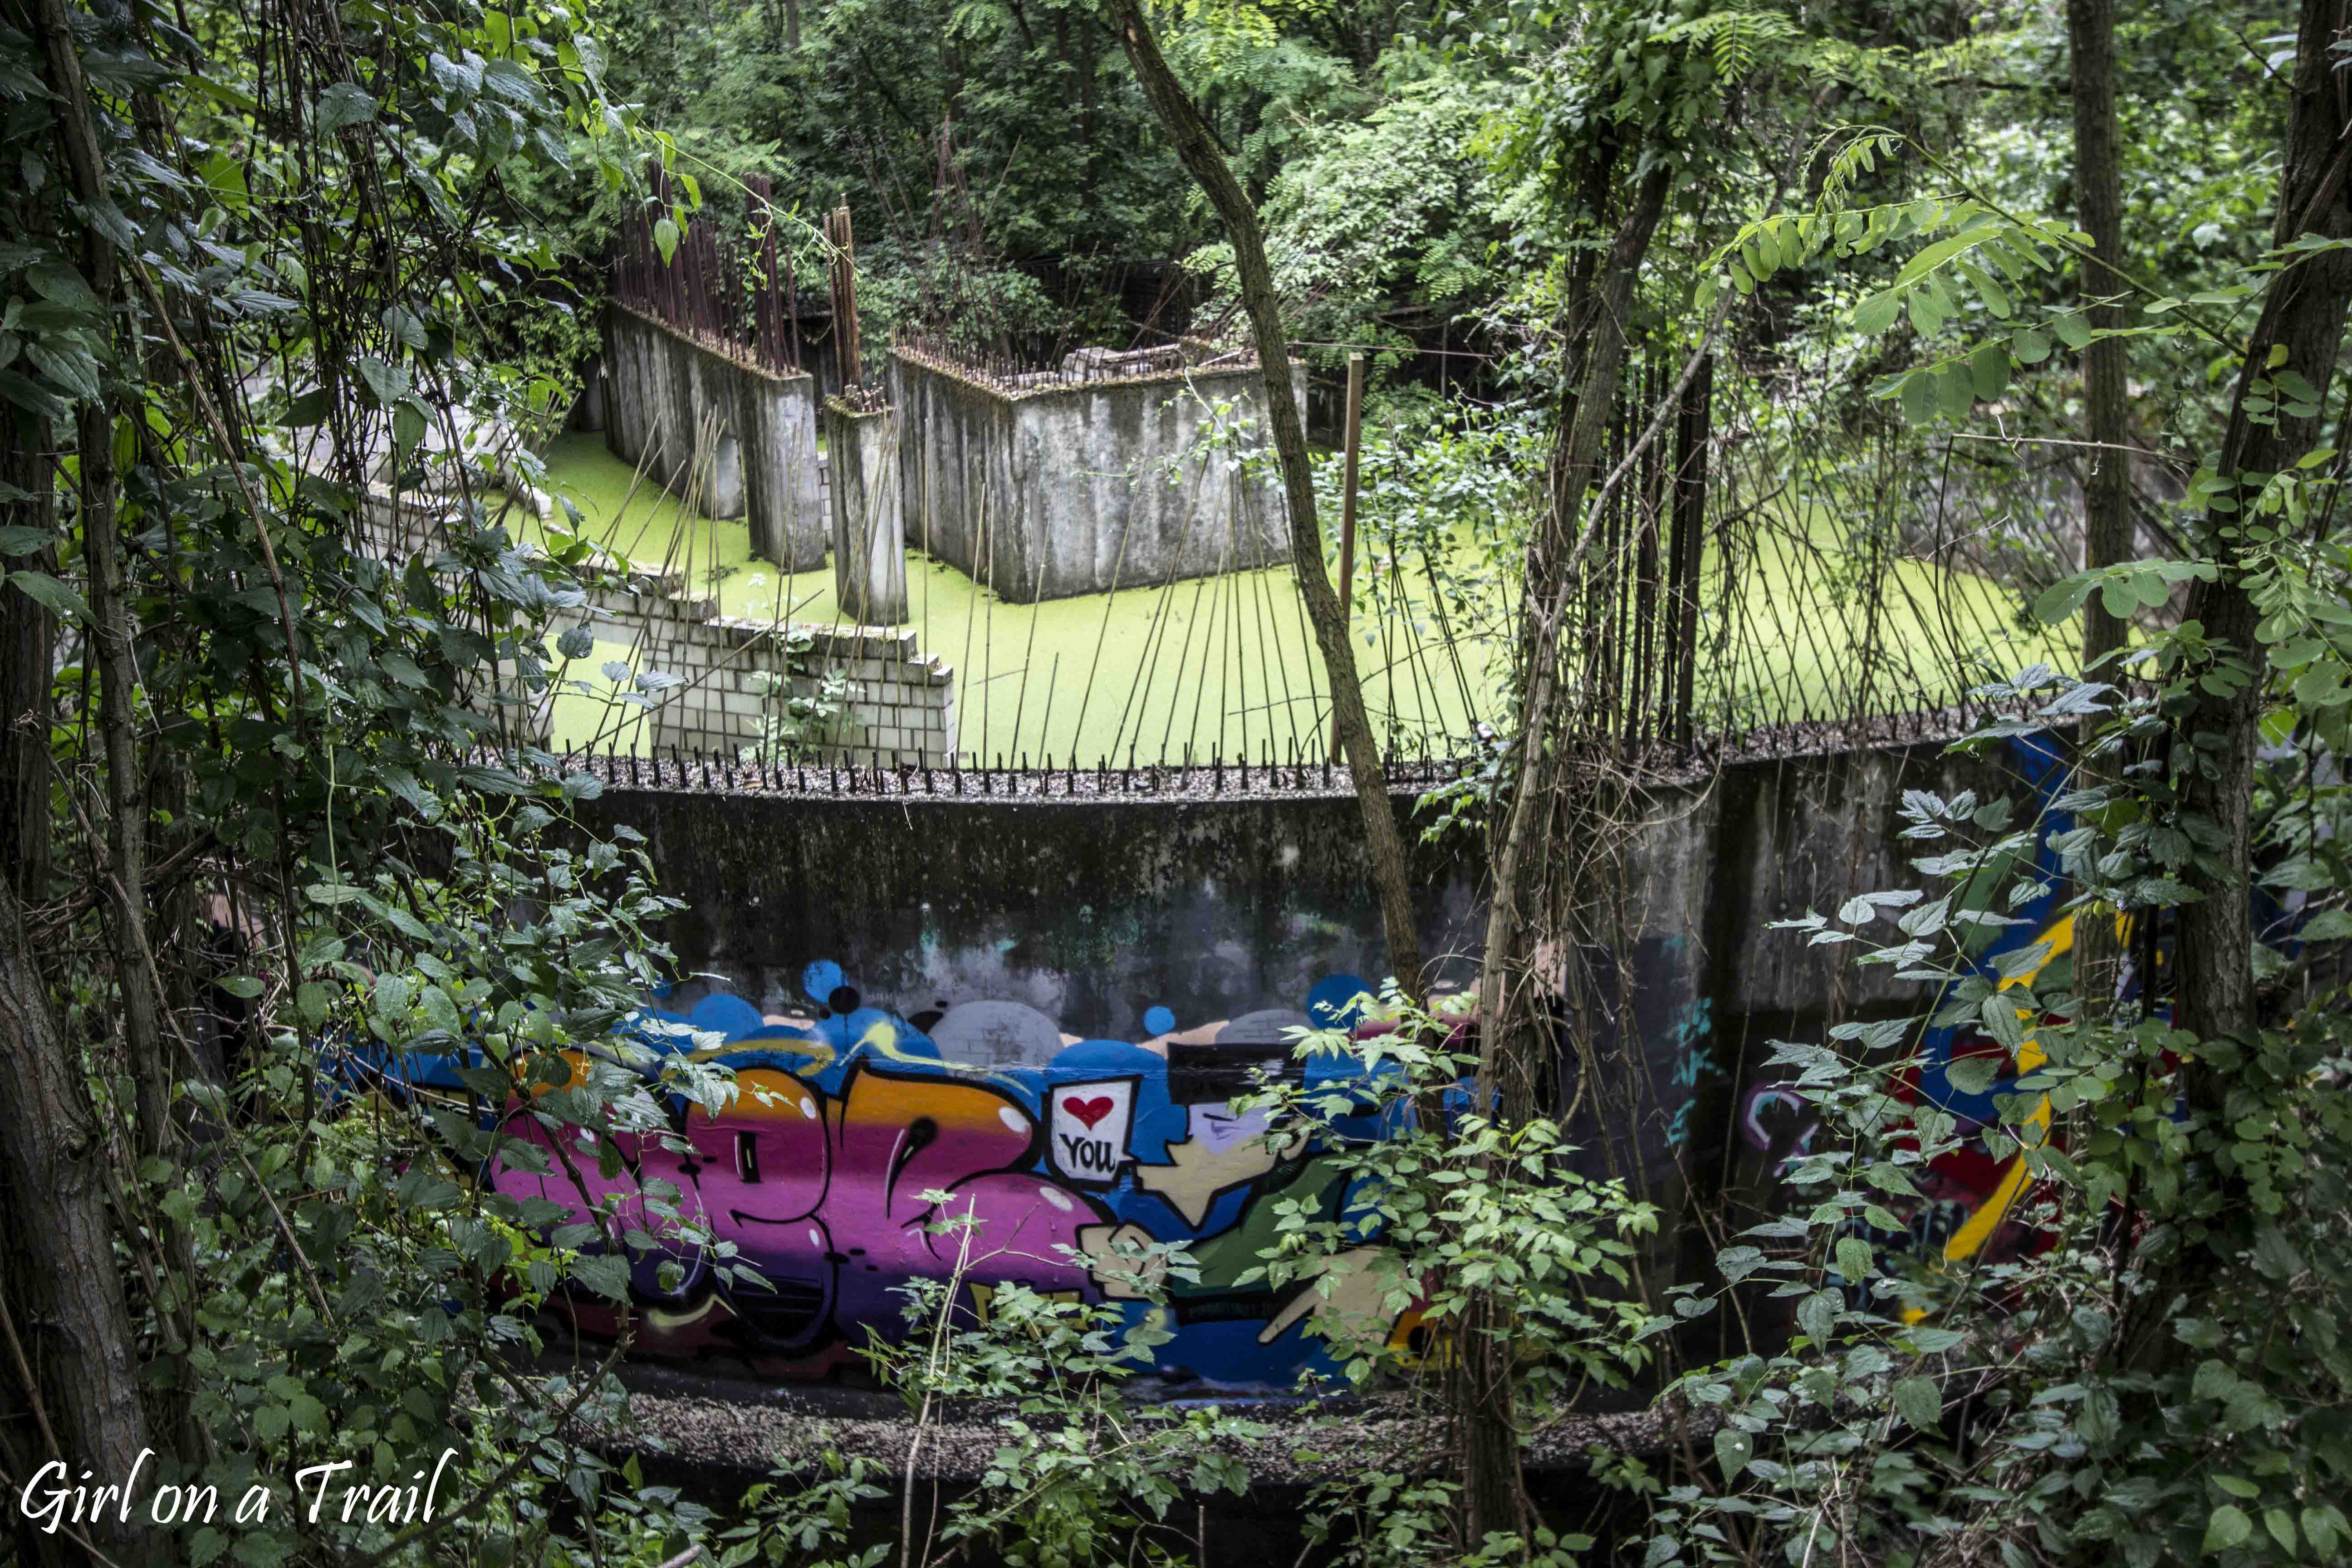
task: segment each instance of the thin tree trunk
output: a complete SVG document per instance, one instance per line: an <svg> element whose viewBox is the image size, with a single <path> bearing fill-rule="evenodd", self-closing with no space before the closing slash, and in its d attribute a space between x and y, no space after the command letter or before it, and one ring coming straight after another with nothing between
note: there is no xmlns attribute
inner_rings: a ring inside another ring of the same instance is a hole
<svg viewBox="0 0 2352 1568"><path fill-rule="evenodd" d="M108 849L113 881L111 934L134 1096L138 1151L142 1157L159 1153L169 1142L170 1062L164 1048L158 997L143 955L152 951L145 927L146 806L136 748L136 673L127 599L127 580L119 528L110 403L86 405L78 415L79 489L100 684L102 737L107 758ZM65 0L38 0L38 17L60 139L79 199L93 212L111 205L108 184ZM103 308L114 308L119 269L114 245L95 222L83 224L84 270Z"/></svg>
<svg viewBox="0 0 2352 1568"><path fill-rule="evenodd" d="M2115 0L2067 0L2075 152L2074 173L2079 226L2090 237L2097 262L2084 266L2081 286L2089 296L2115 295L2123 280L2109 269L2123 267L2122 192L2114 78ZM2083 352L2087 438L2093 444L2084 480L2084 567L2090 569L2119 563L2136 555L2126 409L2127 342L2119 338L2099 338ZM2112 997L2121 950L2110 914L2087 910L2077 919L2074 989L2086 999ZM2096 593L2085 604L2082 653L2085 670L2128 642L2129 622L2108 614ZM2084 310L2090 325L2102 332L2122 330L2126 313L2120 304L2096 303ZM2120 782L2112 760L2087 763L2084 784ZM2120 674L2111 666L2096 676L2114 682Z"/></svg>
<svg viewBox="0 0 2352 1568"><path fill-rule="evenodd" d="M1533 1063L1513 1048L1522 1037L1528 988L1537 982L1525 970L1534 931L1536 888L1545 866L1539 825L1549 762L1544 742L1558 696L1558 637L1579 574L1572 568L1587 499L1601 476L1601 453L1627 355L1626 322L1640 268L1664 212L1673 175L1663 159L1643 176L1621 223L1580 322L1571 321L1571 352L1578 353L1583 369L1563 407L1548 515L1531 552L1527 577L1542 591L1527 607L1528 668L1515 784L1494 855L1493 886L1480 985L1481 1049L1479 1081L1481 1101L1524 1112L1532 1097Z"/></svg>
<svg viewBox="0 0 2352 1568"><path fill-rule="evenodd" d="M1566 325L1575 372L1563 399L1547 517L1529 551L1528 668L1514 789L1496 845L1480 988L1480 1053L1476 1102L1512 1125L1533 1114L1537 1079L1549 1058L1534 995L1545 983L1534 971L1539 888L1549 862L1545 809L1553 793L1548 782L1560 760L1545 746L1557 694L1558 634L1580 577L1578 544L1588 497L1600 478L1604 441L1627 356L1627 322L1641 265L1663 215L1673 179L1664 159L1643 175L1596 278L1572 304ZM1507 1302L1484 1294L1472 1305L1458 1336L1452 1394L1466 1547L1475 1550L1493 1532L1522 1532L1528 1510L1520 1462Z"/></svg>
<svg viewBox="0 0 2352 1568"><path fill-rule="evenodd" d="M6 1205L5 1294L8 1324L35 1374L31 1397L57 1447L70 1476L62 1485L79 1484L85 1469L110 1482L129 1476L142 1451L156 1445L141 1395L132 1333L103 1193L104 1141L87 1103L82 1073L62 1037L41 977L26 949L22 906L4 879L0 880L0 1202ZM88 1527L103 1550L123 1565L168 1562L169 1539L134 1516L128 1529L103 1521ZM0 1342L0 1376L18 1382L14 1348Z"/></svg>
<svg viewBox="0 0 2352 1568"><path fill-rule="evenodd" d="M2246 584L2240 545L2219 531L2240 523L2240 513L2216 510L2207 517L2207 535L2222 563L2216 581L2194 585L2185 611L2244 668L2218 693L2199 683L2194 708L2180 726L2189 762L2180 785L2183 812L2210 825L2213 834L2187 879L2201 897L2179 909L2177 994L2179 1026L2201 1038L2250 1035L2257 1024L2247 872L2251 858L2251 805L2265 665L2254 636L2260 617ZM2263 423L2248 417L2247 400L2255 382L2293 371L2309 382L2323 406L2352 300L2352 253L2320 251L2273 275L2248 345L2216 471L2226 479L2288 469L2320 439L2322 415L2279 412ZM2346 20L2346 0L2304 0L2274 238L2281 245L2308 233L2336 240L2352 235L2346 174L2352 163L2352 138L2329 46ZM2193 1064L2187 1075L2190 1104L2210 1113L2220 1111L2227 1089L2219 1073Z"/></svg>
<svg viewBox="0 0 2352 1568"><path fill-rule="evenodd" d="M1252 325L1265 386L1268 417L1284 479L1291 531L1292 562L1326 666L1337 722L1363 816L1371 871L1381 904L1390 962L1396 982L1415 1004L1424 997L1423 965L1408 885L1402 841L1360 685L1348 629L1325 567L1304 427L1294 399L1287 345L1256 216L1197 110L1171 72L1134 0L1111 0L1111 10L1142 89L1184 164L1218 213L1234 249L1237 285Z"/></svg>
<svg viewBox="0 0 2352 1568"><path fill-rule="evenodd" d="M57 624L46 608L20 591L0 584L0 875L25 903L46 902L49 867L50 785L47 759ZM46 535L54 531L53 482L47 422L11 408L0 414L0 484L26 493L26 500L0 502L0 525L32 528ZM0 557L0 576L17 569L54 572L53 550L20 557Z"/></svg>

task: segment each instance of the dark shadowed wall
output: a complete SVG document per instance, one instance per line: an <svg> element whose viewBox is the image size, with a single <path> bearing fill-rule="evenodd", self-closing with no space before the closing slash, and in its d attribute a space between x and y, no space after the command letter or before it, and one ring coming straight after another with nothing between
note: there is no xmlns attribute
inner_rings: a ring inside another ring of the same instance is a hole
<svg viewBox="0 0 2352 1568"><path fill-rule="evenodd" d="M1024 1003L1079 1037L1135 1039L1150 1034L1144 1015L1164 1005L1183 1027L1273 1007L1296 1008L1324 974L1352 973L1376 981L1386 972L1377 908L1363 873L1360 809L1351 796L1215 801L1013 802L975 798L842 798L614 790L587 807L600 822L625 822L647 837L666 889L691 904L669 932L684 966L722 975L731 990L773 1012L805 1006L802 973L811 962L834 961L866 1004L910 1016L979 997ZM1439 955L1465 952L1478 937L1475 868L1449 851L1416 847L1412 865L1423 950ZM1470 967L1456 957L1444 970L1458 982Z"/></svg>

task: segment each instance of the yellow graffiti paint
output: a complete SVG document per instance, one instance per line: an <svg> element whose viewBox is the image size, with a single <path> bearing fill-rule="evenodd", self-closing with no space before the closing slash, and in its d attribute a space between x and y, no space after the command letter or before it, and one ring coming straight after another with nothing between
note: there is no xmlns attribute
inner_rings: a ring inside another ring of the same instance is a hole
<svg viewBox="0 0 2352 1568"><path fill-rule="evenodd" d="M1948 1264L1974 1258L1997 1232L2032 1181L2027 1152L2046 1142L2053 1112L2046 1094L2016 1131L2021 1147L2007 1166L1994 1190L1947 1241L1943 1257ZM2075 916L2070 913L2058 918L2035 940L2048 950L2034 969L2000 981L1997 989L2030 985L2052 960L2072 952ZM2048 1060L2031 1028L2018 1048L2017 1066L2020 1077L2030 1073ZM2127 922L2117 920L2118 931L2121 935ZM2021 1018L2030 1017L2024 1010L2018 1011Z"/></svg>

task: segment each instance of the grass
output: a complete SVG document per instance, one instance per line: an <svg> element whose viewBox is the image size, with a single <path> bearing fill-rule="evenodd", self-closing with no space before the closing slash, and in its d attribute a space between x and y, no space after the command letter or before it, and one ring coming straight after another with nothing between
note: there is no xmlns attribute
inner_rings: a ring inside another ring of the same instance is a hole
<svg viewBox="0 0 2352 1568"><path fill-rule="evenodd" d="M992 761L1201 759L1317 750L1329 725L1327 681L1291 572L1285 566L1028 605L1008 604L950 566L908 550L909 616L923 652L942 654L955 670L961 744ZM1853 702L1864 618L1843 575L1846 542L1833 516L1816 507L1802 529L1763 530L1749 561L1706 561L1702 603L1721 603L1720 586L1736 578L1744 589L1730 624L1708 616L1701 642L1725 642L1737 678L1700 700L1744 723L1841 714ZM648 481L630 495L633 473L592 434L561 437L547 455L551 484L582 510L586 536L639 564L681 571L730 616L834 624L839 614L830 569L792 574L751 555L745 524L694 516ZM1425 572L1391 572L1360 551L1351 632L1367 702L1384 740L1406 745L1459 736L1499 710L1505 650L1463 627L1458 606L1442 613ZM1983 577L1908 559L1895 563L1881 593L1872 688L1879 708L1950 702L1965 688L1942 649L1995 646L2008 669L2073 645L2067 627L2020 641L2011 630L2008 591ZM636 709L616 708L604 666L648 667L636 649L604 641L565 674L591 688L558 698L552 732L562 745L643 730Z"/></svg>

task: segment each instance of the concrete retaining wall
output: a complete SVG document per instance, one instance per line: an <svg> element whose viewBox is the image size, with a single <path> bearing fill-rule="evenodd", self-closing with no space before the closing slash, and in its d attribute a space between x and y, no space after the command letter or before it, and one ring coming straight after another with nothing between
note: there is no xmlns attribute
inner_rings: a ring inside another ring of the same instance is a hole
<svg viewBox="0 0 2352 1568"><path fill-rule="evenodd" d="M1278 480L1244 476L1235 446L1205 454L1199 449L1220 418L1262 417L1265 384L1258 370L1199 371L1006 392L984 386L936 362L894 350L887 382L903 426L900 468L908 540L1017 603L1164 582L1287 560L1288 528ZM1241 439L1240 447L1264 444L1262 427ZM1293 374L1303 400L1303 369Z"/></svg>
<svg viewBox="0 0 2352 1568"><path fill-rule="evenodd" d="M804 742L814 755L868 764L944 763L955 749L956 722L952 672L940 658L919 655L910 628L769 623L713 616L660 644L659 667L686 679L667 696L654 716L656 746L732 750L761 739L762 713L779 709L785 698L772 689L772 678L782 673L793 697L814 697L823 678L839 675L850 683L844 711Z"/></svg>
<svg viewBox="0 0 2352 1568"><path fill-rule="evenodd" d="M1363 871L1360 816L1351 795L1298 794L1230 800L1137 795L1069 801L935 795L860 799L611 789L593 811L648 833L665 885L692 905L673 933L682 964L773 1005L796 996L803 967L820 958L839 963L874 1005L905 1012L982 995L1020 1000L1052 1014L1070 1035L1133 1038L1154 1004L1194 1020L1276 1005L1333 971L1378 977L1383 952L1378 910ZM1952 758L1927 743L1732 765L1702 784L1663 786L1645 802L1622 868L1622 910L1638 990L1670 1010L1704 997L1719 1016L1801 1021L1833 1010L1884 1008L1907 993L1879 969L1856 969L1842 946L1812 947L1769 923L1835 906L1854 890L1916 885L1897 810L1904 789L2031 792L2041 777L2031 757ZM1476 845L1423 845L1410 796L1399 796L1426 952L1441 982L1468 977L1483 931Z"/></svg>
<svg viewBox="0 0 2352 1568"><path fill-rule="evenodd" d="M665 1013L768 1098L716 1116L678 1108L670 1140L644 1139L641 1168L691 1193L769 1288L730 1292L695 1248L646 1252L631 1274L641 1304L662 1307L637 1344L646 1354L739 1363L779 1378L838 1377L869 1331L900 1332L894 1286L950 1272L953 1254L924 1250L922 1216L952 1213L985 1228L971 1306L1005 1282L1113 1300L1120 1242L1180 1243L1198 1266L1173 1288L1156 1373L1168 1385L1284 1387L1301 1368L1332 1369L1298 1324L1308 1300L1254 1278L1288 1206L1333 1218L1350 1202L1348 1174L1311 1153L1277 1152L1228 1101L1260 1069L1314 1088L1339 1068L1292 1055L1290 1029L1330 1020L1382 968L1378 918L1363 878L1360 811L1352 797L845 798L619 789L579 805L592 825L643 831L666 889L691 905L669 933L684 970L717 972L665 1000ZM1815 946L1768 925L1856 893L1918 885L1898 808L1905 789L2021 795L2046 798L2057 774L2046 750L2026 743L1990 761L1955 760L1927 745L1745 764L1637 802L1617 900L1624 937L1585 966L1598 983L1563 999L1558 1109L1587 1173L1622 1177L1666 1214L1650 1250L1659 1279L1704 1279L1716 1233L1684 1221L1701 1204L1742 1227L1739 1171L1771 1173L1811 1137L1805 1104L1763 1067L1770 1038L1820 1041L1829 1020L1871 1016L1900 999L1892 981L1862 979L1845 946ZM2007 1204L1998 1163L1978 1147L1915 1173L1920 1197L1885 1200L1900 1229L1855 1231L1876 1251L1917 1250L1993 1232ZM1431 847L1409 833L1418 927L1446 984L1467 982L1481 926L1476 846ZM1417 1321L1375 1289L1334 1306L1389 1342L1414 1350ZM1937 1089L1937 1055L1971 1047L1950 1033L1926 1039L1921 1086L1975 1121L1986 1117ZM577 1300L572 1310L593 1332L617 1326L609 1302ZM2029 942L2050 912L2047 898L2019 910ZM686 1266L675 1286L658 1274L665 1258ZM538 1177L500 1183L536 1196Z"/></svg>
<svg viewBox="0 0 2352 1568"><path fill-rule="evenodd" d="M814 380L806 374L780 377L616 304L609 304L605 317L602 411L608 447L633 466L650 458L651 475L677 493L695 490L706 516L744 519L750 528L753 553L796 572L823 566L830 533L818 489ZM691 483L697 436L705 416L713 415L721 434L706 484Z"/></svg>

